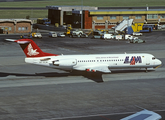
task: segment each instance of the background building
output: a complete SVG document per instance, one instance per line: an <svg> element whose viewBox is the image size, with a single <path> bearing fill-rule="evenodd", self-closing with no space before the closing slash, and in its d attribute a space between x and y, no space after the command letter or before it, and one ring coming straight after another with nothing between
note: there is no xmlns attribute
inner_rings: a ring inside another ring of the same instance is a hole
<svg viewBox="0 0 165 120"><path fill-rule="evenodd" d="M96 10L91 10L89 11L89 15L92 16L93 28L110 28L111 26L111 25L120 23L122 20L127 19L134 19L133 23L137 23L152 24L165 24L165 7L131 7L122 7L120 8L111 8L106 10L102 9Z"/></svg>
<svg viewBox="0 0 165 120"><path fill-rule="evenodd" d="M83 14L83 28L86 29L107 29L112 27L116 25L125 19L134 19L133 23L156 24L154 25L161 24L165 24L165 7L96 7L76 6L67 6L69 7L63 6L62 7L56 6L47 6L48 10L48 18L51 19L52 23L52 24L59 23L60 25L67 24L72 24L73 27L80 28L81 26L81 14Z"/></svg>
<svg viewBox="0 0 165 120"><path fill-rule="evenodd" d="M68 24L74 24L76 22L77 22L77 21L74 21L73 22L73 18L72 11L77 10L79 10L79 12L78 16L81 16L82 10L97 10L97 7L81 6L46 6L46 7L48 10L48 19L50 19L52 24L58 23L59 25ZM80 20L78 21L79 23L82 21Z"/></svg>
<svg viewBox="0 0 165 120"><path fill-rule="evenodd" d="M0 19L0 29L4 30L3 31L3 33L27 33L32 31L32 21L27 19Z"/></svg>

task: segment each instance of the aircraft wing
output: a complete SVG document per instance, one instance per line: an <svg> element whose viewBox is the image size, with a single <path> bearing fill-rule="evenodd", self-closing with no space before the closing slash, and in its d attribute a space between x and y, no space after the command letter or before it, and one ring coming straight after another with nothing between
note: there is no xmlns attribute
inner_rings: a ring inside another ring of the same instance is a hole
<svg viewBox="0 0 165 120"><path fill-rule="evenodd" d="M111 72L108 67L108 65L90 65L88 66L84 66L80 68L79 66L79 68L75 68L75 70L80 70L90 72L97 72L95 71L100 72L107 73L111 73Z"/></svg>
<svg viewBox="0 0 165 120"><path fill-rule="evenodd" d="M158 120L162 118L160 115L152 111L144 110L141 111L129 116L122 119L119 120Z"/></svg>

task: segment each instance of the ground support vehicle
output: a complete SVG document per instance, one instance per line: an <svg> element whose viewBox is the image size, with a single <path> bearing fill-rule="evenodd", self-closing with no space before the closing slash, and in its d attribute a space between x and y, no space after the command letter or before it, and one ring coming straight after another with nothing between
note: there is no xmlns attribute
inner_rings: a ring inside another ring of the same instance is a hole
<svg viewBox="0 0 165 120"><path fill-rule="evenodd" d="M142 33L138 32L133 32L133 35L138 36L142 36Z"/></svg>
<svg viewBox="0 0 165 120"><path fill-rule="evenodd" d="M122 35L114 35L114 39L118 40L122 40Z"/></svg>
<svg viewBox="0 0 165 120"><path fill-rule="evenodd" d="M66 35L70 35L71 33L72 28L71 24L68 24L66 27L66 32L65 33Z"/></svg>
<svg viewBox="0 0 165 120"><path fill-rule="evenodd" d="M143 28L144 23L134 23L131 27L131 28L133 31L132 35L134 33L141 32L139 31L144 29Z"/></svg>
<svg viewBox="0 0 165 120"><path fill-rule="evenodd" d="M75 33L75 34L79 35L83 34L83 31L77 30L73 31L71 31L71 34Z"/></svg>
<svg viewBox="0 0 165 120"><path fill-rule="evenodd" d="M63 33L59 33L58 32L57 37L65 38L65 34Z"/></svg>
<svg viewBox="0 0 165 120"><path fill-rule="evenodd" d="M130 41L130 43L145 43L145 40L139 39L133 39L128 41Z"/></svg>
<svg viewBox="0 0 165 120"><path fill-rule="evenodd" d="M88 36L88 35L84 33L79 36L82 38L87 38Z"/></svg>
<svg viewBox="0 0 165 120"><path fill-rule="evenodd" d="M38 18L37 20L37 24L39 24L50 25L51 24L51 20L47 18Z"/></svg>
<svg viewBox="0 0 165 120"><path fill-rule="evenodd" d="M125 30L127 27L132 25L133 19L127 19L129 20L124 19L124 20L120 22L116 27L115 25L115 32L117 33Z"/></svg>
<svg viewBox="0 0 165 120"><path fill-rule="evenodd" d="M76 37L80 37L80 35L75 33L70 34L70 37L75 38Z"/></svg>
<svg viewBox="0 0 165 120"><path fill-rule="evenodd" d="M42 38L42 37L41 33L31 33L32 37L35 38Z"/></svg>
<svg viewBox="0 0 165 120"><path fill-rule="evenodd" d="M100 31L93 31L93 35L92 38L102 38L103 33Z"/></svg>
<svg viewBox="0 0 165 120"><path fill-rule="evenodd" d="M108 40L106 39L114 39L114 35L112 34L104 34L103 36L102 34L102 39Z"/></svg>
<svg viewBox="0 0 165 120"><path fill-rule="evenodd" d="M125 40L137 39L139 38L131 35L125 35Z"/></svg>
<svg viewBox="0 0 165 120"><path fill-rule="evenodd" d="M165 29L165 25L160 25L159 28L161 29Z"/></svg>
<svg viewBox="0 0 165 120"><path fill-rule="evenodd" d="M21 35L20 38L32 38L32 35L30 34L28 35Z"/></svg>
<svg viewBox="0 0 165 120"><path fill-rule="evenodd" d="M141 30L140 31L140 32L147 33L152 32L153 29L151 25L143 25L143 29Z"/></svg>
<svg viewBox="0 0 165 120"><path fill-rule="evenodd" d="M99 37L99 39L103 36L99 35L93 35L92 38L94 39L98 39Z"/></svg>
<svg viewBox="0 0 165 120"><path fill-rule="evenodd" d="M57 33L55 32L49 32L49 37L57 37Z"/></svg>

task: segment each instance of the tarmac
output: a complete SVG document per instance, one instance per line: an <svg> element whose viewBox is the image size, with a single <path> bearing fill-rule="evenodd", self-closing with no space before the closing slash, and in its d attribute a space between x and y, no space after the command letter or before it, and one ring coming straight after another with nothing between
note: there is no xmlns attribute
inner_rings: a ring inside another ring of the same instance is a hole
<svg viewBox="0 0 165 120"><path fill-rule="evenodd" d="M164 31L153 31L155 32L142 34L144 35L139 38L146 40L146 43L138 44L131 44L126 41L108 40L85 38L49 38L47 33L45 31L42 39L33 39L40 48L45 52L59 54L96 54L127 53L149 53L154 55L154 56L162 61L162 66L154 70L149 71L146 73L144 69L138 70L113 70L111 74L103 74L100 76L104 82L97 82L98 76L88 75L80 72L70 73L63 71L25 63L24 60L25 56L21 48L17 43L4 41L8 38L19 39L19 35L0 35L0 109L0 119L7 120L15 119L18 120L81 120L118 120L136 112L141 111L139 107L159 113L165 120L165 91L164 87L165 83L165 51L164 47L165 43L164 38Z"/></svg>

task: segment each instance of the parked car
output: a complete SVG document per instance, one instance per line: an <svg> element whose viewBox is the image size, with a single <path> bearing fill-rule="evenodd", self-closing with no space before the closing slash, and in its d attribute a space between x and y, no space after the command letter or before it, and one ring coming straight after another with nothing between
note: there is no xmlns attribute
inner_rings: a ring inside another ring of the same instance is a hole
<svg viewBox="0 0 165 120"><path fill-rule="evenodd" d="M65 35L64 33L59 33L58 32L57 37L63 37L64 39Z"/></svg>
<svg viewBox="0 0 165 120"><path fill-rule="evenodd" d="M93 34L92 39L96 39L99 38L99 39L103 36L99 35L94 35Z"/></svg>
<svg viewBox="0 0 165 120"><path fill-rule="evenodd" d="M165 29L165 25L161 25L161 29Z"/></svg>
<svg viewBox="0 0 165 120"><path fill-rule="evenodd" d="M138 36L142 36L142 33L138 32L133 32L133 35Z"/></svg>
<svg viewBox="0 0 165 120"><path fill-rule="evenodd" d="M49 32L49 37L57 37L57 33L55 32Z"/></svg>
<svg viewBox="0 0 165 120"><path fill-rule="evenodd" d="M74 37L80 37L80 35L75 33L71 33L73 34L70 34L70 37L74 38L72 37L76 38Z"/></svg>
<svg viewBox="0 0 165 120"><path fill-rule="evenodd" d="M31 33L32 37L37 38L42 38L42 37L41 33Z"/></svg>
<svg viewBox="0 0 165 120"><path fill-rule="evenodd" d="M145 40L139 39L132 39L128 41L130 41L130 43L145 43Z"/></svg>
<svg viewBox="0 0 165 120"><path fill-rule="evenodd" d="M101 31L93 31L93 35L92 38L101 38L103 34Z"/></svg>
<svg viewBox="0 0 165 120"><path fill-rule="evenodd" d="M87 38L88 36L88 35L84 33L79 36L82 38Z"/></svg>
<svg viewBox="0 0 165 120"><path fill-rule="evenodd" d="M32 38L32 35L30 34L28 35L21 35L20 38Z"/></svg>

